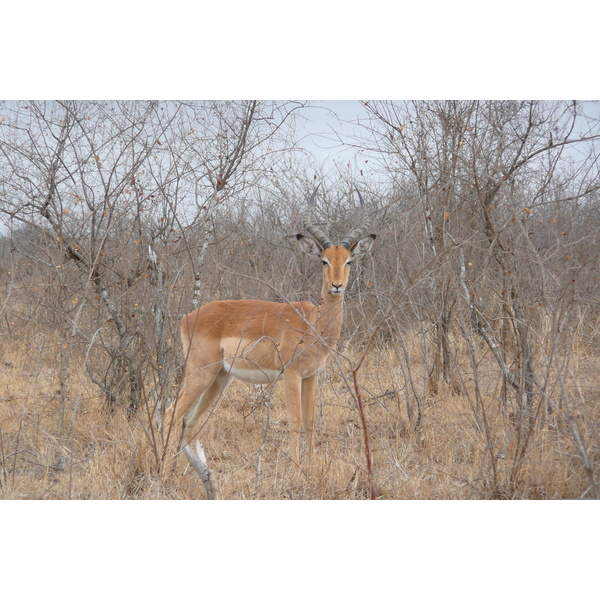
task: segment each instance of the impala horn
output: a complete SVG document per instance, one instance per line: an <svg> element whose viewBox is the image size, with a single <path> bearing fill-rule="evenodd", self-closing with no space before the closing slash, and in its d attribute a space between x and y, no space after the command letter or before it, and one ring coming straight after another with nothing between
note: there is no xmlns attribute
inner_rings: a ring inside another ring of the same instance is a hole
<svg viewBox="0 0 600 600"><path fill-rule="evenodd" d="M325 232L324 232L317 226L312 224L312 210L317 192L321 184L319 184L314 191L308 203L308 206L304 215L303 222L303 226L308 233L314 238L323 249L325 249L332 245L331 241Z"/></svg>
<svg viewBox="0 0 600 600"><path fill-rule="evenodd" d="M345 247L349 250L363 237L364 237L369 227L368 222L366 225L362 225L352 230L349 234L345 236L341 242L341 245ZM361 194L356 185L355 184L355 188L359 198L361 204L361 208L363 217L364 217L364 210L365 206L364 201Z"/></svg>

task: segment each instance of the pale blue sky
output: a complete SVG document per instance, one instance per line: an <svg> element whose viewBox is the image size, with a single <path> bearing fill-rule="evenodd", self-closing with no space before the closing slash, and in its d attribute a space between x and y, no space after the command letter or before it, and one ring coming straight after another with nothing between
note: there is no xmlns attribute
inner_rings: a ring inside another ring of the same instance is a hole
<svg viewBox="0 0 600 600"><path fill-rule="evenodd" d="M326 172L337 167L346 169L349 162L352 169L367 169L369 164L364 162L364 154L357 150L342 144L343 141L358 133L358 129L352 125L360 119L366 119L367 112L359 100L348 100L334 101L327 101L311 101L311 108L302 111L307 119L299 119L297 133L299 145L307 150L315 157L315 161Z"/></svg>
<svg viewBox="0 0 600 600"><path fill-rule="evenodd" d="M342 141L365 135L365 131L352 124L367 120L368 114L360 100L331 100L321 101L311 101L311 108L303 111L307 120L298 120L298 137L301 146L311 152L315 158L314 164L319 164L325 174L338 166L347 174L347 169L351 168L356 176L361 169L366 177L377 177L376 161L364 151L342 144ZM570 137L587 136L591 127L597 131L600 120L600 101L592 99L577 102L581 116L577 118L576 129ZM585 145L570 146L565 149L565 156L570 156L577 161L582 153L587 154L590 149Z"/></svg>

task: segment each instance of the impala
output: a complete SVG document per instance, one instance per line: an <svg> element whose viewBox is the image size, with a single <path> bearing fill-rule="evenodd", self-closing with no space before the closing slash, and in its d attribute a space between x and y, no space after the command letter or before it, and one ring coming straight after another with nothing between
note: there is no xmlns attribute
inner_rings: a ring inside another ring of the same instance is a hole
<svg viewBox="0 0 600 600"><path fill-rule="evenodd" d="M351 262L369 251L376 236L366 233L367 227L362 225L352 231L336 246L313 221L311 214L318 186L310 198L303 223L308 236L296 234L301 250L322 261L322 291L317 305L307 302L273 302L258 300L227 300L210 302L182 318L181 337L186 360L184 384L176 401L166 410L165 423L169 426L183 421L181 447L189 461L203 479L210 497L215 493L213 476L208 469L201 446L197 443L198 453L197 457L189 445L195 434L199 419L223 392L234 378L256 384L271 384L283 379L291 438L291 456L295 464L299 463L299 438L302 426L307 437L309 456L314 452L313 430L315 391L318 373L323 369L340 336L343 320L344 294L348 281Z"/></svg>

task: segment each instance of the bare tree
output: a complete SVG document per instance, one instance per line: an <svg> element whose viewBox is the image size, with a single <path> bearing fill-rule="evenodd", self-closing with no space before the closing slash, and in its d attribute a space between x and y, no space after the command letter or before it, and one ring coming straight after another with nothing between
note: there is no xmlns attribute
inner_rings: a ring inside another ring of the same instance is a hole
<svg viewBox="0 0 600 600"><path fill-rule="evenodd" d="M524 406L530 405L533 391L532 352L517 275L520 263L515 261L517 240L510 225L548 202L547 198L558 185L565 187L564 174L558 174L558 166L569 146L581 146L598 140L597 127L580 135L575 128L580 115L576 103L446 101L399 104L380 102L365 103L372 118L369 132L375 137L376 147L389 169L400 178L409 176L414 180L421 205L424 231L432 255L440 256L438 276L431 280L435 331L431 377L431 391L437 391L437 382L441 377L457 391L460 387L452 375L448 333L458 293L456 253L445 253L451 246L469 244L474 248L484 242L502 273L501 294L503 341L500 345L505 353L508 337L515 336L514 345L519 347L520 380L518 391ZM598 189L598 172L594 166L596 150L591 150L576 172L569 175L571 181L578 181L577 197L588 197Z"/></svg>
<svg viewBox="0 0 600 600"><path fill-rule="evenodd" d="M588 115L585 105L575 102L502 101L401 102L365 102L371 118L366 130L369 148L394 177L400 190L413 195L421 209L424 236L431 256L439 258L430 281L430 293L426 307L434 328L429 391L436 394L440 377L461 393L468 392L456 340L450 345L449 334L456 325L470 352L475 381L479 383L478 364L474 359L472 330L483 341L497 365L503 384L500 396L503 408L513 401L521 425L510 485L514 485L542 405L551 411L554 406L549 381L556 381L557 359L568 338L558 341L557 331L590 305L572 292L577 276L588 272L594 261L595 233L577 223L596 201L600 183L598 156L600 133L598 119ZM587 248L574 265L572 250ZM568 244L573 228L580 230ZM590 464L581 449L582 463ZM568 264L569 283L563 272ZM560 232L552 225L562 223Z"/></svg>
<svg viewBox="0 0 600 600"><path fill-rule="evenodd" d="M77 267L86 290L95 294L108 314L110 333L103 327L99 328L94 347L101 346L109 356L109 368L102 373L89 365L90 377L103 388L109 403L114 403L126 383L131 411L140 406L140 359L146 347L156 348L157 368L163 384L168 359L166 329L165 266L179 270L173 262L183 249L190 257L195 280L193 305L199 301L201 262L218 208L268 173L269 160L287 149L283 125L299 104L257 103L60 102L23 102L10 104L1 128L2 180L1 211L11 225L32 227L53 242L54 254L52 269L69 262ZM132 290L149 286L152 291L149 306ZM154 317L153 335L148 339L145 324L150 314Z"/></svg>

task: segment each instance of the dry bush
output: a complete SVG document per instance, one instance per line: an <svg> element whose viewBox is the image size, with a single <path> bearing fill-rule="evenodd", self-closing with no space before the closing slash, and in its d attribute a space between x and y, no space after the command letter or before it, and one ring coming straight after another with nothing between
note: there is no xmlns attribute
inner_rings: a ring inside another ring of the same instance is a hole
<svg viewBox="0 0 600 600"><path fill-rule="evenodd" d="M527 447L523 450L523 431L514 414L502 410L498 398L501 379L490 357L481 351L480 404L476 402L472 374L465 371L464 394L458 395L446 390L434 397L423 397L418 427L407 411L408 388L396 353L385 342L369 349L368 357L359 371L360 392L368 425L375 496L381 499L577 498L591 496L590 480L581 459L569 419L574 419L596 474L600 456L597 434L600 417L600 395L595 384L600 366L600 357L592 353L577 353L565 382L570 401L570 412L563 408L550 415L541 411L528 433ZM125 407L109 412L102 396L90 383L75 359L70 363L67 401L60 433L57 421L62 396L56 375L59 358L54 352L33 353L25 343L16 341L4 348L0 378L0 467L1 497L7 499L190 499L206 497L202 483L183 457L168 453L159 461L153 450L162 451L162 433L157 428L154 447L146 411L132 417ZM321 375L316 408L316 452L312 463L303 462L300 472L295 471L288 455L288 427L281 387L269 388L235 382L224 395L200 432L224 499L367 499L370 494L361 421L343 360L340 371L334 363ZM420 355L418 336L405 339L412 371L424 373L417 363ZM347 357L354 360L362 356L362 347L349 347Z"/></svg>

